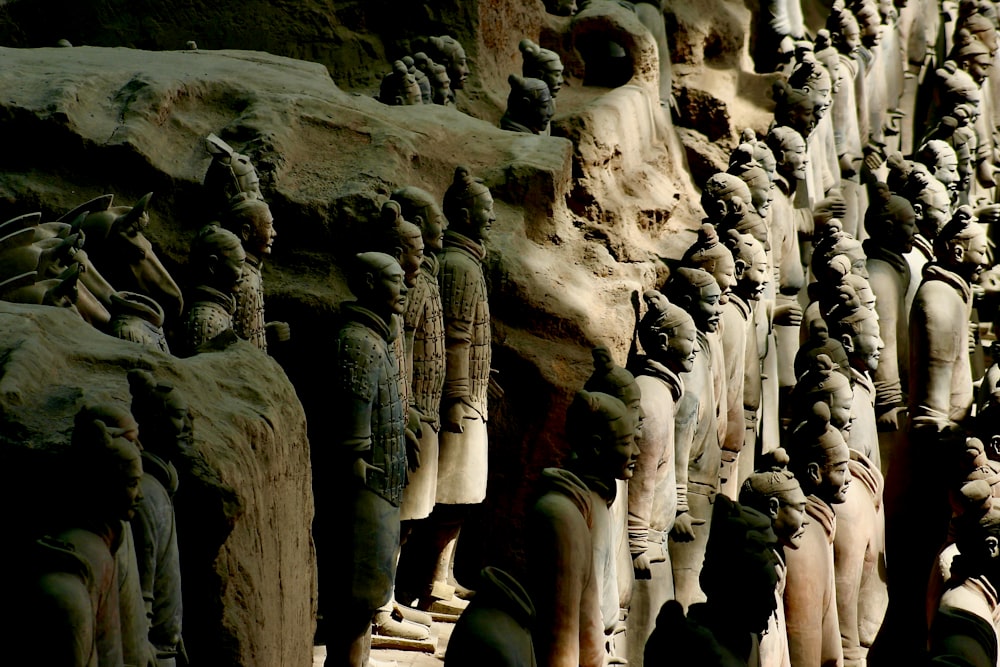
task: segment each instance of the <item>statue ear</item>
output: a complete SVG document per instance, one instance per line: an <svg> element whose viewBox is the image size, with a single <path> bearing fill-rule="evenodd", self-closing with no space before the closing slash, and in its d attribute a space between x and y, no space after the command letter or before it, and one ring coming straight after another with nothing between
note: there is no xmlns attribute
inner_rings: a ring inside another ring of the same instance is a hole
<svg viewBox="0 0 1000 667"><path fill-rule="evenodd" d="M219 256L214 254L208 256L207 261L207 269L210 274L214 275L219 264Z"/></svg>
<svg viewBox="0 0 1000 667"><path fill-rule="evenodd" d="M1000 541L994 536L989 536L985 538L984 542L990 558L994 559L1000 556Z"/></svg>
<svg viewBox="0 0 1000 667"><path fill-rule="evenodd" d="M915 214L918 219L922 217L923 208L923 204L918 201L912 201L911 205Z"/></svg>
<svg viewBox="0 0 1000 667"><path fill-rule="evenodd" d="M459 211L459 226L465 227L469 225L471 218L471 213L470 209L465 208L461 208Z"/></svg>
<svg viewBox="0 0 1000 667"><path fill-rule="evenodd" d="M840 337L840 341L845 351L850 354L854 352L854 347L853 337L848 334L842 334Z"/></svg>
<svg viewBox="0 0 1000 667"><path fill-rule="evenodd" d="M822 470L820 464L817 462L811 462L806 465L806 469L805 471L808 478L813 484L818 486L822 480Z"/></svg>
<svg viewBox="0 0 1000 667"><path fill-rule="evenodd" d="M253 227L248 223L244 223L241 228L241 237L242 241L247 242L251 238L253 231Z"/></svg>
<svg viewBox="0 0 1000 667"><path fill-rule="evenodd" d="M750 267L748 263L742 259L736 259L734 263L735 265L735 275L738 280L742 278L745 271Z"/></svg>
<svg viewBox="0 0 1000 667"><path fill-rule="evenodd" d="M661 331L656 334L655 339L659 345L661 349L667 349L669 342L669 336L666 331Z"/></svg>
<svg viewBox="0 0 1000 667"><path fill-rule="evenodd" d="M777 518L780 507L780 502L778 498L774 496L768 497L768 513L772 520Z"/></svg>
<svg viewBox="0 0 1000 667"><path fill-rule="evenodd" d="M965 249L962 243L953 243L951 251L956 262L956 263L961 262L963 258L965 253Z"/></svg>

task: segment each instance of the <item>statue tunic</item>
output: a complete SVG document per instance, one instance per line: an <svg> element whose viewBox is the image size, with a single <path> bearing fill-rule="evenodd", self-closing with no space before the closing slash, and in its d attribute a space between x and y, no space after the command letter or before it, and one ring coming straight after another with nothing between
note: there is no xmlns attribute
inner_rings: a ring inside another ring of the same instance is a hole
<svg viewBox="0 0 1000 667"><path fill-rule="evenodd" d="M645 553L650 561L650 580L635 579L630 609L626 621L627 658L630 665L641 667L646 640L653 630L661 604L674 597L673 576L666 540L677 513L677 485L674 461L675 454L674 413L677 402L684 393L684 385L679 375L658 362L647 357L640 360L634 372L641 394L641 404L644 415L642 429L635 440L640 452L632 478L628 480L627 489L629 550L633 558Z"/></svg>
<svg viewBox="0 0 1000 667"><path fill-rule="evenodd" d="M177 655L181 645L182 611L181 574L177 541L175 516L172 498L177 486L177 474L174 466L146 450L142 450L144 476L141 482L142 497L133 524L137 561L142 593L150 621L149 638L160 658L169 658Z"/></svg>
<svg viewBox="0 0 1000 667"><path fill-rule="evenodd" d="M185 324L185 334L184 339L188 353L193 353L197 347L213 339L233 326L233 316L236 306L234 297L207 286L200 286L195 288L192 301Z"/></svg>
<svg viewBox="0 0 1000 667"><path fill-rule="evenodd" d="M943 593L939 607L939 613L955 609L967 611L981 618L993 627L994 631L997 651L1000 652L1000 603L997 591L987 578L980 576L966 578L961 584L951 586Z"/></svg>
<svg viewBox="0 0 1000 667"><path fill-rule="evenodd" d="M336 426L335 451L324 453L335 497L324 513L328 518L319 540L328 551L320 568L337 575L333 588L343 585L347 589L335 592L331 599L348 599L356 607L375 610L390 599L395 572L400 533L399 510L406 470L404 405L399 394L398 368L391 343L397 333L393 327L395 319L387 323L373 312L354 303L342 306L346 322L333 338L331 361L333 422ZM369 470L363 486L350 470L357 455L384 472Z"/></svg>
<svg viewBox="0 0 1000 667"><path fill-rule="evenodd" d="M866 265L869 275L869 281L872 291L877 295L876 310L879 317L879 329L885 348L874 374L876 396L875 411L878 415L904 404L900 369L909 365L908 314L905 310L905 299L911 279L909 265L903 255L886 248L871 239L866 239L863 244L867 259Z"/></svg>
<svg viewBox="0 0 1000 667"><path fill-rule="evenodd" d="M446 366L441 409L445 410L453 402L460 401L478 417L464 420L464 433L454 433L443 430L440 435L438 482L436 502L450 504L473 504L481 502L485 497L487 477L487 393L490 375L491 353L491 325L485 277L482 264L486 252L483 245L466 236L448 229L445 233L444 248L438 256L440 264L439 276L445 333Z"/></svg>
<svg viewBox="0 0 1000 667"><path fill-rule="evenodd" d="M751 318L752 312L749 304L737 295L731 294L727 303L723 305L722 348L725 364L726 386L726 409L727 413L726 430L722 445L723 469L721 475L723 492L733 500L738 492L739 475L737 466L746 435L746 428L743 416L746 360L748 337L754 337L754 350L756 350L755 327Z"/></svg>
<svg viewBox="0 0 1000 667"><path fill-rule="evenodd" d="M837 608L833 545L836 529L836 517L832 508L814 495L808 495L806 508L808 519L800 548L785 552L787 568L784 598L784 606L791 664L827 667L843 665L843 656Z"/></svg>
<svg viewBox="0 0 1000 667"><path fill-rule="evenodd" d="M266 327L264 309L264 295L260 265L257 261L248 255L243 266L242 277L234 292L236 306L233 318L233 328L239 337L249 341L260 350L267 352Z"/></svg>
<svg viewBox="0 0 1000 667"><path fill-rule="evenodd" d="M415 284L408 294L406 311L403 316L404 332L412 377L409 406L419 413L422 426L420 440L420 466L409 474L409 481L403 493L400 517L404 520L424 518L429 515L435 503L438 474L438 458L440 423L440 406L445 376L445 339L443 313L438 282L439 263L434 255L427 255L424 259Z"/></svg>
<svg viewBox="0 0 1000 667"><path fill-rule="evenodd" d="M595 549L595 541L600 544L604 538L593 533L594 526L609 525L609 520L595 521L596 513L608 514L608 500L592 489L580 478L568 470L549 468L542 472L546 489L528 515L528 568L531 578L528 590L536 607L536 621L533 634L539 663L551 667L603 667L607 664L605 606L612 607L617 617L618 599L605 601L600 549ZM607 556L613 563L613 553Z"/></svg>

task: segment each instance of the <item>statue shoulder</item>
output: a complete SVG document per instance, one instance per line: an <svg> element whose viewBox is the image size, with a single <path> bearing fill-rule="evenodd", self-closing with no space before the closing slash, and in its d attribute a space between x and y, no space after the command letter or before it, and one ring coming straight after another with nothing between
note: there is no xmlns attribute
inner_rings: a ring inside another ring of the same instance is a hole
<svg viewBox="0 0 1000 667"><path fill-rule="evenodd" d="M338 390L366 400L370 399L374 396L381 378L390 364L390 352L384 339L375 332L359 323L349 322L340 329L334 341L333 353L334 357L333 381Z"/></svg>

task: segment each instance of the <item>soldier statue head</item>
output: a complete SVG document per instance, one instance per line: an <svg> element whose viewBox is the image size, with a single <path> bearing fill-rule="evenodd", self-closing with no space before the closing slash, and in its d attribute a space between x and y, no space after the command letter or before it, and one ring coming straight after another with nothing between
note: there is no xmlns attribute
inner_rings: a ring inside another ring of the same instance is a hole
<svg viewBox="0 0 1000 667"><path fill-rule="evenodd" d="M210 287L224 294L232 294L241 278L246 255L241 239L231 232L215 224L210 224L201 229L192 245L189 264L195 284Z"/></svg>
<svg viewBox="0 0 1000 667"><path fill-rule="evenodd" d="M436 202L431 194L422 189L412 186L406 186L393 192L389 199L399 204L402 217L416 225L421 229L424 246L424 255L439 251L443 248L444 231L448 226L448 222L441 210L440 205Z"/></svg>
<svg viewBox="0 0 1000 667"><path fill-rule="evenodd" d="M430 80L426 72L416 66L415 57L407 55L400 59L407 68L408 73L414 78L420 90L422 104L432 104L432 92Z"/></svg>
<svg viewBox="0 0 1000 667"><path fill-rule="evenodd" d="M638 338L647 356L677 374L692 371L696 354L699 351L694 320L683 308L669 302L663 294L655 290L648 290L643 297L648 309L638 326Z"/></svg>
<svg viewBox="0 0 1000 667"><path fill-rule="evenodd" d="M773 152L777 165L777 173L790 182L802 181L806 179L808 159L806 142L800 133L790 126L778 125L771 129L765 140Z"/></svg>
<svg viewBox="0 0 1000 667"><path fill-rule="evenodd" d="M955 32L954 39L954 46L950 58L958 63L960 68L968 72L977 85L981 85L990 75L993 65L993 55L988 46L966 29L960 29Z"/></svg>
<svg viewBox="0 0 1000 667"><path fill-rule="evenodd" d="M961 489L961 497L963 509L954 522L955 543L960 553L955 558L952 564L952 580L957 583L963 582L971 577L984 577L994 586L1000 583L1000 499L994 498L991 486L985 479L976 479L963 485Z"/></svg>
<svg viewBox="0 0 1000 667"><path fill-rule="evenodd" d="M817 497L829 505L843 503L852 477L849 468L850 453L841 431L831 424L829 407L823 402L814 403L794 430L788 444L789 468L800 482L803 492ZM832 376L843 377L834 372Z"/></svg>
<svg viewBox="0 0 1000 667"><path fill-rule="evenodd" d="M950 190L954 190L958 188L960 177L958 171L958 158L952 146L942 140L934 139L926 142L921 146L914 157L916 161L926 166L929 172L946 187Z"/></svg>
<svg viewBox="0 0 1000 667"><path fill-rule="evenodd" d="M428 43L431 55L435 62L441 63L446 67L453 91L464 89L465 82L470 72L468 67L466 55L464 49L460 43L449 35L430 37Z"/></svg>
<svg viewBox="0 0 1000 667"><path fill-rule="evenodd" d="M134 441L128 437L127 431L110 423L110 419L95 415L92 410L85 408L78 413L74 423L71 445L74 472L78 477L84 495L77 499L92 518L112 524L118 521L128 521L135 515L141 497L140 483L143 475L140 451Z"/></svg>
<svg viewBox="0 0 1000 667"><path fill-rule="evenodd" d="M762 297L770 274L767 255L762 244L750 234L731 229L726 231L724 239L725 244L733 255L735 268L736 282L732 292L747 302L758 301Z"/></svg>
<svg viewBox="0 0 1000 667"><path fill-rule="evenodd" d="M766 170L753 159L753 147L748 144L742 144L731 154L728 172L741 178L747 185L751 194L751 202L758 215L765 218L772 206L774 185Z"/></svg>
<svg viewBox="0 0 1000 667"><path fill-rule="evenodd" d="M603 346L596 346L592 351L594 370L584 385L584 389L591 392L600 392L611 395L621 401L626 407L634 419L636 436L640 432L643 415L641 405L641 393L635 378L631 372L615 363L608 348Z"/></svg>
<svg viewBox="0 0 1000 667"><path fill-rule="evenodd" d="M558 54L548 49L543 48L531 40L526 38L518 44L523 57L522 74L525 78L541 79L547 84L552 98L556 97L564 82L563 75L564 68Z"/></svg>
<svg viewBox="0 0 1000 667"><path fill-rule="evenodd" d="M853 368L863 373L868 372L873 373L877 370L882 351L886 347L881 337L878 319L874 311L862 305L855 303L840 305L832 309L825 317L831 333L841 342Z"/></svg>
<svg viewBox="0 0 1000 667"><path fill-rule="evenodd" d="M775 122L779 125L786 125L797 131L804 139L808 138L818 123L816 99L810 90L797 89L785 81L777 80L774 85L774 97L776 102L775 113Z"/></svg>
<svg viewBox="0 0 1000 667"><path fill-rule="evenodd" d="M956 273L970 284L977 282L982 273L989 266L989 250L985 228L978 222L969 206L963 204L956 212L951 221L942 228L934 242L935 259L941 266Z"/></svg>
<svg viewBox="0 0 1000 667"><path fill-rule="evenodd" d="M379 252L364 252L356 255L348 277L348 287L357 300L358 305L375 313L385 322L389 322L393 315L401 315L405 312L408 289L404 282L405 274L398 261L390 255Z"/></svg>
<svg viewBox="0 0 1000 667"><path fill-rule="evenodd" d="M507 101L507 108L499 126L505 129L529 133L540 134L546 132L555 110L553 99L546 83L542 79L525 78L512 74L507 78L511 88Z"/></svg>
<svg viewBox="0 0 1000 667"><path fill-rule="evenodd" d="M704 270L711 274L716 280L721 290L720 305L728 302L729 296L737 282L735 262L733 254L728 247L720 242L718 233L713 225L705 223L700 228L696 242L689 247L681 259L681 265Z"/></svg>
<svg viewBox="0 0 1000 667"><path fill-rule="evenodd" d="M691 313L694 322L699 331L710 333L717 331L721 320L722 309L720 303L722 292L717 280L709 273L701 269L682 267L674 271L667 282L665 290L670 300Z"/></svg>
<svg viewBox="0 0 1000 667"><path fill-rule="evenodd" d="M847 55L851 54L861 46L861 33L859 23L853 12L848 9L841 0L837 0L833 4L826 23L826 28L830 32L832 45L841 53Z"/></svg>
<svg viewBox="0 0 1000 667"><path fill-rule="evenodd" d="M481 179L473 177L466 166L458 166L455 171L453 180L445 194L443 202L443 211L451 230L464 235L479 243L486 238L496 218L493 207L493 199L489 190Z"/></svg>
<svg viewBox="0 0 1000 667"><path fill-rule="evenodd" d="M743 180L736 175L724 172L718 172L707 179L702 189L702 193L700 202L708 220L711 224L718 225L735 212L734 198L738 197L745 204L752 202L752 196L749 188Z"/></svg>
<svg viewBox="0 0 1000 667"><path fill-rule="evenodd" d="M140 438L143 448L169 460L190 450L193 445L193 417L189 406L182 394L171 385L157 381L151 373L140 369L132 369L127 375L131 397L131 413L140 425Z"/></svg>
<svg viewBox="0 0 1000 667"><path fill-rule="evenodd" d="M818 354L799 378L793 390L791 404L796 415L809 415L816 404L823 404L826 409L826 420L836 429L844 433L850 430L853 420L852 414L853 392L849 379L842 373L829 356Z"/></svg>
<svg viewBox="0 0 1000 667"><path fill-rule="evenodd" d="M806 497L799 482L787 467L789 460L786 450L780 448L770 453L771 465L766 469L756 471L745 480L740 490L738 499L741 505L755 509L771 518L773 529L781 545L791 549L799 549L805 533L804 528L806 521Z"/></svg>
<svg viewBox="0 0 1000 667"><path fill-rule="evenodd" d="M914 237L916 230L916 215L908 200L891 192L885 183L877 183L866 213L864 222L865 228L873 242L886 249L899 254L904 254L912 250Z"/></svg>
<svg viewBox="0 0 1000 667"><path fill-rule="evenodd" d="M262 200L244 195L239 195L233 200L231 205L221 220L222 226L237 235L241 240L249 260L258 262L271 254L273 242L277 235L274 226L274 221L268 204Z"/></svg>
<svg viewBox="0 0 1000 667"><path fill-rule="evenodd" d="M416 68L424 74L428 82L430 93L430 100L424 102L442 105L453 105L455 100L447 70L444 65L436 63L424 52L417 52L413 57Z"/></svg>
<svg viewBox="0 0 1000 667"><path fill-rule="evenodd" d="M405 220L401 213L401 208L398 202L390 200L384 203L375 222L374 237L372 247L395 257L404 271L406 284L409 288L414 285L423 260L424 248L421 229L414 224Z"/></svg>
<svg viewBox="0 0 1000 667"><path fill-rule="evenodd" d="M402 60L395 60L392 66L392 70L383 77L381 84L378 98L382 103L390 105L413 105L422 103L421 90L414 76L409 73L409 69Z"/></svg>
<svg viewBox="0 0 1000 667"><path fill-rule="evenodd" d="M908 162L909 168L906 172L899 192L910 201L914 211L918 231L928 240L933 240L939 231L951 218L951 195L945 185L931 174L924 164Z"/></svg>
<svg viewBox="0 0 1000 667"><path fill-rule="evenodd" d="M576 0L545 0L544 4L547 12L559 16L571 16L577 13L577 5Z"/></svg>
<svg viewBox="0 0 1000 667"><path fill-rule="evenodd" d="M263 199L260 189L259 178L256 170L248 156L237 152L227 143L214 134L209 134L206 140L207 150L213 157L203 180L203 184L210 199L210 205L214 214L221 215L232 203L235 198L242 195Z"/></svg>
<svg viewBox="0 0 1000 667"><path fill-rule="evenodd" d="M635 439L635 422L628 408L618 399L608 394L580 390L575 396L567 412L566 433L571 446L571 460L569 468L603 480L613 489L615 479L629 480L633 475L639 452Z"/></svg>

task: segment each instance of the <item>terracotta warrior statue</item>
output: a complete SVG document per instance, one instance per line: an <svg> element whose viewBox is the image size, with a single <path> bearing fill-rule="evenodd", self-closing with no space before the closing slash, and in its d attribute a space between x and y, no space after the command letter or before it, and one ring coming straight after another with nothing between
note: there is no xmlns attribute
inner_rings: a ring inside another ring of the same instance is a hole
<svg viewBox="0 0 1000 667"><path fill-rule="evenodd" d="M148 664L149 656L126 650L126 645L145 638L144 633L137 637L130 627L131 621L145 622L141 594L138 598L138 618L127 617L132 601L119 576L128 572L127 564L120 570L117 554L126 552L128 521L134 517L140 496L140 482L143 472L139 450L121 429L109 427L100 419L85 415L85 407L75 422L66 464L72 475L72 488L65 488L67 503L52 532L36 541L24 564L23 579L14 583L13 598L20 601L18 614L10 616L8 630L18 640L12 643L11 659L23 665L38 661L38 647L44 647L48 661L69 665L103 665ZM133 568L135 555L129 551Z"/></svg>
<svg viewBox="0 0 1000 667"><path fill-rule="evenodd" d="M852 476L849 470L850 453L839 430L829 422L830 413L826 403L815 404L789 440L789 466L807 497L806 512L808 517L800 548L784 551L787 565L784 607L791 665L843 665L843 654L837 605L833 543L836 530L836 517L833 506L843 501ZM829 378L841 377L829 364L819 372ZM821 384L826 380L820 378L816 383Z"/></svg>
<svg viewBox="0 0 1000 667"><path fill-rule="evenodd" d="M436 62L442 64L446 67L452 90L459 90L464 89L466 80L470 72L467 63L466 55L464 49L460 43L449 35L430 37L428 41L428 49L430 57Z"/></svg>
<svg viewBox="0 0 1000 667"><path fill-rule="evenodd" d="M324 524L317 526L317 550L320 557L320 596L326 598L327 664L367 666L373 613L391 599L400 535L399 510L406 475L405 406L399 393L398 366L390 343L399 334L395 317L404 313L407 290L402 269L393 256L371 252L358 255L349 275L349 287L357 299L342 306L345 323L337 333L332 344L331 377L335 379L330 402L336 434L330 450L318 452L319 474L329 480L329 506L323 508Z"/></svg>
<svg viewBox="0 0 1000 667"><path fill-rule="evenodd" d="M206 140L207 151L213 156L202 183L208 195L209 204L212 215L221 217L228 211L238 197L245 195L250 198L263 199L260 188L259 177L255 168L249 157L234 150L230 145L214 134L209 134Z"/></svg>
<svg viewBox="0 0 1000 667"><path fill-rule="evenodd" d="M446 366L441 409L442 430L439 436L439 462L436 504L430 518L440 529L441 540L436 546L438 569L432 580L445 583L447 570L462 523L472 506L482 502L486 494L488 449L487 430L487 391L490 381L491 356L491 324L483 265L486 251L483 245L496 218L490 191L481 180L472 176L466 167L456 167L453 181L444 195L443 211L449 225L444 234L443 250L438 254L440 265L439 279L445 328Z"/></svg>
<svg viewBox="0 0 1000 667"><path fill-rule="evenodd" d="M414 78L420 90L421 96L421 102L424 104L432 104L432 97L431 84L428 76L422 69L417 67L414 57L408 55L401 58L402 62L406 65L408 73Z"/></svg>
<svg viewBox="0 0 1000 667"><path fill-rule="evenodd" d="M548 86L552 99L556 97L564 82L563 75L563 66L558 54L553 51L541 47L530 39L523 39L518 45L523 57L522 76L526 78L534 78L543 80Z"/></svg>
<svg viewBox="0 0 1000 667"><path fill-rule="evenodd" d="M553 98L546 83L542 79L524 78L512 74L508 78L511 90L507 100L507 108L500 122L501 129L518 132L538 134L548 134L549 124L555 110Z"/></svg>
<svg viewBox="0 0 1000 667"><path fill-rule="evenodd" d="M192 417L187 403L171 385L158 383L150 373L140 370L129 371L128 380L132 396L131 411L139 425L143 464L142 495L133 523L139 574L147 615L150 620L149 639L156 650L157 667L175 667L178 655L186 657L182 636L182 621L183 613L180 563L173 500L178 487L178 472L171 461L186 454L193 445Z"/></svg>
<svg viewBox="0 0 1000 667"><path fill-rule="evenodd" d="M395 106L421 104L422 100L420 88L416 80L402 60L393 61L392 70L384 76L381 83L378 98L382 103Z"/></svg>
<svg viewBox="0 0 1000 667"><path fill-rule="evenodd" d="M894 643L907 655L921 647L925 624L920 597L936 552L945 539L950 514L946 486L939 482L942 443L960 428L970 412L974 396L969 351L969 325L972 302L972 286L989 262L985 232L967 207L960 207L954 218L940 231L935 241L935 260L924 267L922 282L916 293L909 317L910 362L909 369L909 430L905 445L895 454L886 479L886 532L888 553L904 547L909 557L889 570L890 608L887 620Z"/></svg>
<svg viewBox="0 0 1000 667"><path fill-rule="evenodd" d="M109 333L116 337L134 342L169 353L169 349L163 328L164 314L162 307L153 299L143 294L123 291L112 294L111 320L109 324Z"/></svg>
<svg viewBox="0 0 1000 667"><path fill-rule="evenodd" d="M489 566L482 570L476 588L477 594L457 621L449 639L444 661L446 666L457 667L480 663L491 665L527 666L537 664L532 635L535 617L534 604L522 584L510 574L498 568Z"/></svg>
<svg viewBox="0 0 1000 667"><path fill-rule="evenodd" d="M647 311L636 331L645 355L637 358L633 368L641 395L642 429L637 438L640 454L627 488L628 512L628 540L635 580L630 608L626 621L627 658L630 664L642 665L646 640L652 631L657 613L663 603L674 597L673 573L667 543L677 512L678 491L675 464L675 412L685 387L680 375L692 371L697 350L695 322L682 307L671 303L659 292L651 290L644 295Z"/></svg>
<svg viewBox="0 0 1000 667"><path fill-rule="evenodd" d="M221 219L222 226L239 237L246 255L242 276L234 295L236 299L236 310L233 317L233 327L237 335L249 341L260 350L267 352L268 343L284 342L290 338L289 325L284 322L266 322L264 314L264 294L261 271L262 261L271 254L274 240L277 236L269 206L261 199L238 195Z"/></svg>
<svg viewBox="0 0 1000 667"><path fill-rule="evenodd" d="M427 77L431 90L431 103L448 106L453 106L455 102L455 95L451 88L451 83L446 66L436 63L424 52L417 52L413 57L416 67Z"/></svg>
<svg viewBox="0 0 1000 667"><path fill-rule="evenodd" d="M527 588L537 610L533 636L539 663L556 667L602 667L608 663L606 639L618 621L619 606L617 597L609 600L605 594L608 582L616 579L615 558L609 505L613 502L617 479L630 479L640 450L634 440L635 420L623 403L611 395L579 391L567 413L567 436L571 444L571 458L565 469L548 468L543 471L544 491L529 513L527 524Z"/></svg>
<svg viewBox="0 0 1000 667"><path fill-rule="evenodd" d="M785 551L798 550L805 536L807 499L794 475L787 469L788 457L784 449L780 448L770 454L771 466L750 475L742 484L739 495L739 503L745 507L757 510L771 519L771 525L779 543L774 548L776 560L777 583L775 589L776 604L774 614L769 618L767 632L760 638L760 667L789 667L790 661L783 599L786 583Z"/></svg>
<svg viewBox="0 0 1000 667"><path fill-rule="evenodd" d="M202 227L192 245L190 259L194 288L190 296L183 337L183 347L187 354L194 354L201 345L232 329L236 303L234 294L242 277L246 255L239 237L215 224Z"/></svg>
<svg viewBox="0 0 1000 667"><path fill-rule="evenodd" d="M777 540L768 515L740 505L720 495L714 504L712 518L713 529L709 538L701 578L707 597L705 602L691 605L685 617L679 601L668 601L659 613L655 630L646 646L646 657L651 665L678 648L683 646L684 656L694 664L713 665L734 665L759 664L759 644L778 603L775 593L778 576Z"/></svg>
<svg viewBox="0 0 1000 667"><path fill-rule="evenodd" d="M682 267L676 270L668 282L665 291L670 300L691 314L697 329L697 345L702 352L696 356L692 370L682 376L686 390L675 411L675 465L678 499L677 511L669 545L674 575L675 597L685 606L704 599L698 580L708 534L710 518L710 507L720 487L721 452L716 407L716 389L713 372L714 364L725 365L717 338L721 312L720 302L721 290L714 276L702 270Z"/></svg>
<svg viewBox="0 0 1000 667"><path fill-rule="evenodd" d="M865 216L865 228L869 237L862 243L867 259L866 266L872 291L877 295L876 309L881 337L885 344L885 351L877 368L872 368L876 394L875 411L881 430L892 431L899 429L899 413L905 408L899 368L907 366L909 361L908 328L908 313L905 309L905 299L911 279L909 264L903 256L913 249L916 217L914 210L905 198L891 193L885 184L878 184Z"/></svg>

